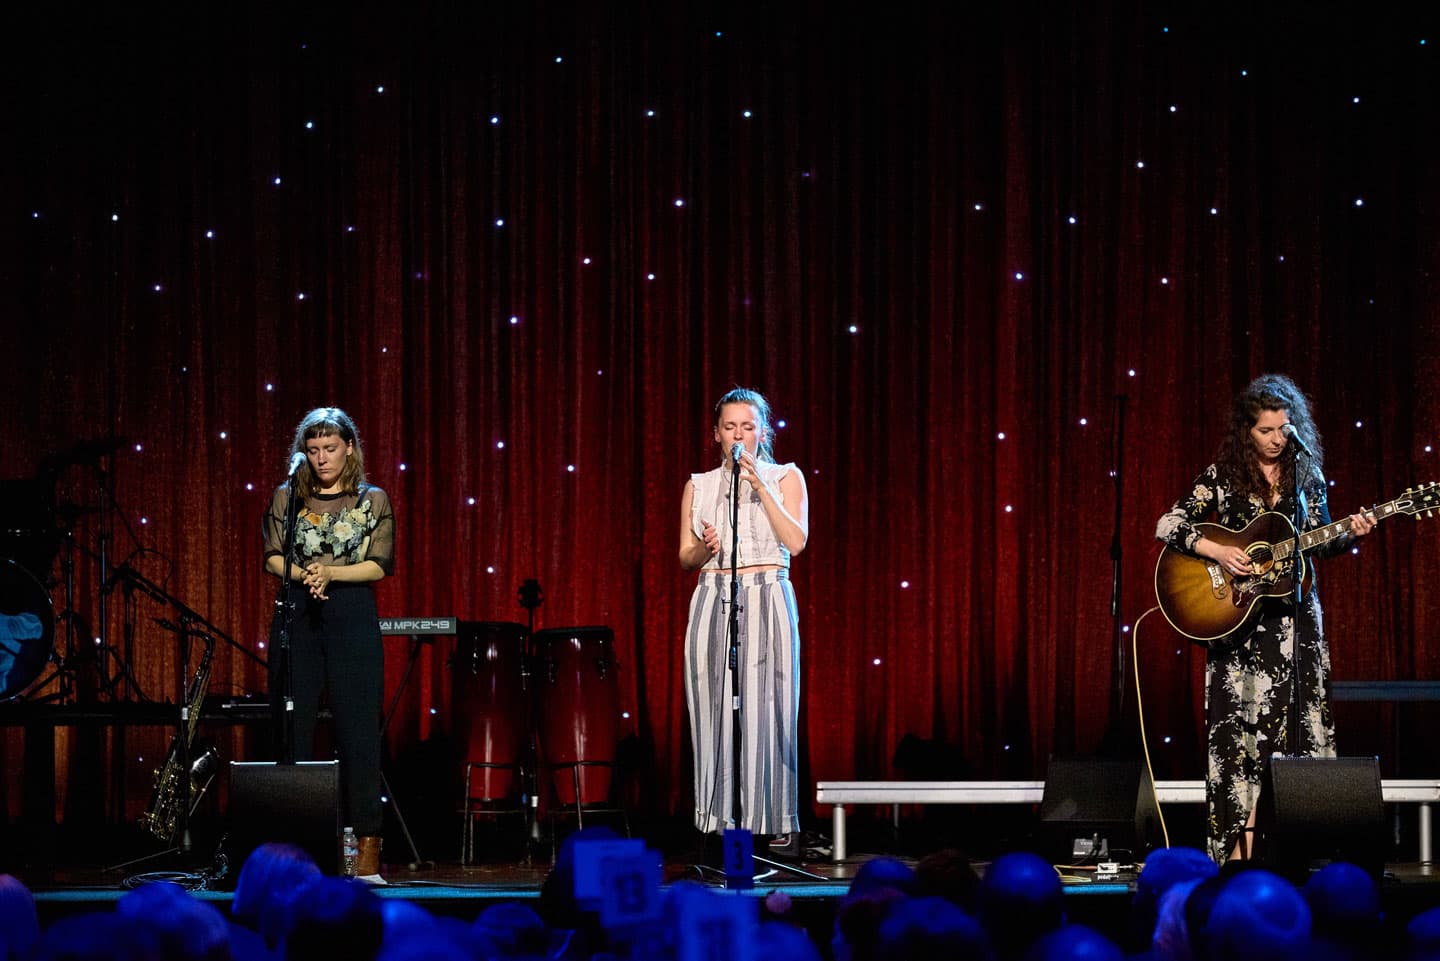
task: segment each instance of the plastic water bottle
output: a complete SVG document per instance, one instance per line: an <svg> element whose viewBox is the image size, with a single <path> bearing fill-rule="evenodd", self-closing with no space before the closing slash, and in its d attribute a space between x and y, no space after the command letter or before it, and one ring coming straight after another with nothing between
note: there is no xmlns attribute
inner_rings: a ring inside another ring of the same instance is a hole
<svg viewBox="0 0 1440 961"><path fill-rule="evenodd" d="M343 874L347 877L356 877L359 851L358 839L352 827L345 827L342 840L343 862Z"/></svg>

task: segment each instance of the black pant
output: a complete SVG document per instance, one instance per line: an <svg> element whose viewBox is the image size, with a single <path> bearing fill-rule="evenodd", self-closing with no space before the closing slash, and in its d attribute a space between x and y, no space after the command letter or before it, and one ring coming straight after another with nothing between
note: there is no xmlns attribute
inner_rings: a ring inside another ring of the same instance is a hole
<svg viewBox="0 0 1440 961"><path fill-rule="evenodd" d="M293 677L295 760L313 760L316 723L322 690L327 688L334 718L344 798L345 823L361 836L379 835L382 827L380 710L383 693L383 651L373 593L369 585L330 584L328 601L317 600L301 585L289 585L289 598L296 607L291 629ZM279 616L271 630L270 683L272 702L277 703L283 688L284 658L279 648Z"/></svg>

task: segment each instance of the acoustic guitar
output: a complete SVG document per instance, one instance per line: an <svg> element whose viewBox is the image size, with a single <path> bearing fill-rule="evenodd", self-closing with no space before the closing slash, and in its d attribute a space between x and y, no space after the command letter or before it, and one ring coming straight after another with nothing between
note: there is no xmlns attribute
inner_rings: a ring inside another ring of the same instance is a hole
<svg viewBox="0 0 1440 961"><path fill-rule="evenodd" d="M1244 637L1243 629L1259 616L1259 602L1266 597L1293 597L1297 572L1297 536L1287 516L1265 511L1239 532L1211 522L1194 525L1204 537L1222 544L1241 547L1251 558L1253 573L1234 575L1217 562L1185 553L1167 544L1159 557L1154 576L1156 594L1161 611L1175 629L1197 643L1222 649ZM1369 509L1379 521L1398 514L1433 516L1440 503L1440 485L1432 482L1407 491L1396 499ZM1349 533L1349 518L1302 533L1298 538L1304 565L1299 573L1303 593L1308 592L1313 569L1305 553Z"/></svg>

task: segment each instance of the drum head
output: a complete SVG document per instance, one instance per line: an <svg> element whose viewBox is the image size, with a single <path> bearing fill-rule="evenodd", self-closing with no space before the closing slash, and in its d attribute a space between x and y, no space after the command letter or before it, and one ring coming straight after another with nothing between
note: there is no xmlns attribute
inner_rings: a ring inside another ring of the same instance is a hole
<svg viewBox="0 0 1440 961"><path fill-rule="evenodd" d="M537 646L544 646L567 641L576 646L599 643L604 644L613 644L614 634L613 629L607 626L582 626L545 629L535 632L534 637Z"/></svg>
<svg viewBox="0 0 1440 961"><path fill-rule="evenodd" d="M36 578L22 566L11 560L0 560L0 700L12 698L24 692L41 674L50 658L54 635L54 612L49 596Z"/></svg>

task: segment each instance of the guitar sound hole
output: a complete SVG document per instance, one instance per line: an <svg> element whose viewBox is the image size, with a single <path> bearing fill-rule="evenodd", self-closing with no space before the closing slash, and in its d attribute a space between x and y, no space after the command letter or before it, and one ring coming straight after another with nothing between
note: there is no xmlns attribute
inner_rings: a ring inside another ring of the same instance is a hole
<svg viewBox="0 0 1440 961"><path fill-rule="evenodd" d="M1255 574L1262 575L1268 573L1275 564L1273 555L1269 547L1257 547L1248 551Z"/></svg>

